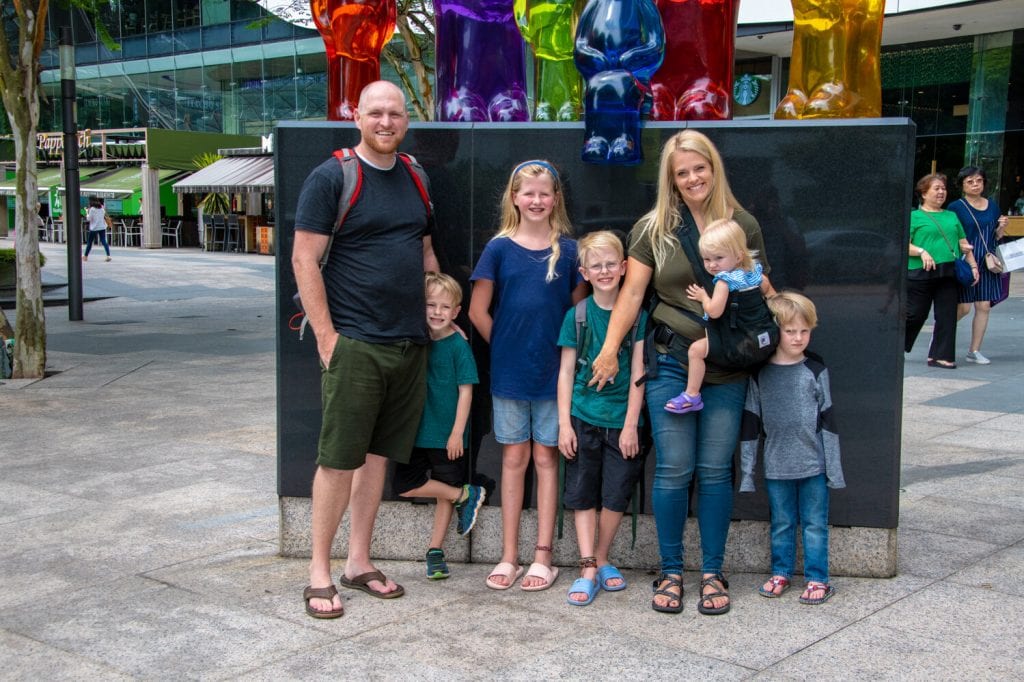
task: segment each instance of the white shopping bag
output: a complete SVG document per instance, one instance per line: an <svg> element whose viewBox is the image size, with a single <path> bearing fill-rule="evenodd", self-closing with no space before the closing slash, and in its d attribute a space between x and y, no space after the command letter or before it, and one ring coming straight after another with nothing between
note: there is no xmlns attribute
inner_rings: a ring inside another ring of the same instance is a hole
<svg viewBox="0 0 1024 682"><path fill-rule="evenodd" d="M1024 239L1020 239L1013 241L1004 243L998 246L997 251L1000 258L1005 263L1005 272L1010 272L1024 269Z"/></svg>

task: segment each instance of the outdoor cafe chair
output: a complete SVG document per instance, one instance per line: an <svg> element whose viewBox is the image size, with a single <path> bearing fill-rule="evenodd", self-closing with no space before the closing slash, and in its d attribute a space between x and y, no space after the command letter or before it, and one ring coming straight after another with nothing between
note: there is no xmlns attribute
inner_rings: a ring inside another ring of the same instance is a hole
<svg viewBox="0 0 1024 682"><path fill-rule="evenodd" d="M172 238L174 241L175 248L180 248L180 237L182 225L182 221L180 219L172 225L171 221L166 221L162 224L161 231L162 238L168 239L168 243Z"/></svg>

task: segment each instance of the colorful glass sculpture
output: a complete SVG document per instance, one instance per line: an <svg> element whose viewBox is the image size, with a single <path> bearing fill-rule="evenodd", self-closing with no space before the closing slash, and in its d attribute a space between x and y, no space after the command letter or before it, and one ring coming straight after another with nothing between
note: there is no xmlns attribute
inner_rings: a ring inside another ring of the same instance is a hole
<svg viewBox="0 0 1024 682"><path fill-rule="evenodd" d="M312 17L325 43L327 59L328 95L327 120L351 120L361 92L367 84L380 79L380 52L393 35L396 22L396 0L310 0Z"/></svg>
<svg viewBox="0 0 1024 682"><path fill-rule="evenodd" d="M735 35L740 0L656 0L666 34L665 58L661 67L651 79L654 99L651 115L652 120L728 120L732 116L730 95L732 91Z"/></svg>
<svg viewBox="0 0 1024 682"><path fill-rule="evenodd" d="M585 108L585 138L582 154L583 161L594 163L632 165L642 162L640 139L640 118L644 103L650 92L650 78L661 64L665 40L662 23L653 0L590 0L582 12L576 34L574 57L576 65L586 81Z"/></svg>
<svg viewBox="0 0 1024 682"><path fill-rule="evenodd" d="M880 48L885 0L792 0L794 15L794 32L788 91L775 111L775 119L787 119L879 117L881 113Z"/></svg>
<svg viewBox="0 0 1024 682"><path fill-rule="evenodd" d="M580 0L514 0L514 15L522 36L532 49L534 57L534 104L533 121L574 121L580 119L582 94L582 82L573 60L573 50L577 24L584 2Z"/></svg>
<svg viewBox="0 0 1024 682"><path fill-rule="evenodd" d="M515 22L511 0L435 0L436 28L436 120L476 122L489 121L513 122L529 120L525 83L525 66L523 41Z"/></svg>

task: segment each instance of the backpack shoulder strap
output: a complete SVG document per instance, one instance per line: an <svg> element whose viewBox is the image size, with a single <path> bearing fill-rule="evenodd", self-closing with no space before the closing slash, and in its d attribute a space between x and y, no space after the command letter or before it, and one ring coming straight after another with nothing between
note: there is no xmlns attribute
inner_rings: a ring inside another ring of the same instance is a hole
<svg viewBox="0 0 1024 682"><path fill-rule="evenodd" d="M576 303L574 311L576 335L576 372L578 373L587 363L586 357L587 343L587 326L586 322L587 312L587 299L585 298Z"/></svg>
<svg viewBox="0 0 1024 682"><path fill-rule="evenodd" d="M343 179L342 191L339 199L337 216L334 229L335 233L340 231L341 226L351 209L357 201L361 188L363 178L362 169L354 150L350 148L344 148L332 152L340 163Z"/></svg>
<svg viewBox="0 0 1024 682"><path fill-rule="evenodd" d="M404 164L409 171L414 183L427 210L428 218L433 215L433 205L426 188L427 184L427 177L424 169L413 156L405 153L399 152L398 157Z"/></svg>

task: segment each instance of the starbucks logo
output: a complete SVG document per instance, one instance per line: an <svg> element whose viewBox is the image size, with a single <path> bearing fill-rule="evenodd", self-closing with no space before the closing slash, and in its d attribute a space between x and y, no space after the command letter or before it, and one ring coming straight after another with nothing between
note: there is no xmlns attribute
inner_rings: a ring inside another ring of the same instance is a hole
<svg viewBox="0 0 1024 682"><path fill-rule="evenodd" d="M733 91L734 100L739 104L743 106L747 106L754 102L759 96L761 88L761 83L756 77L750 74L744 74L735 80Z"/></svg>

